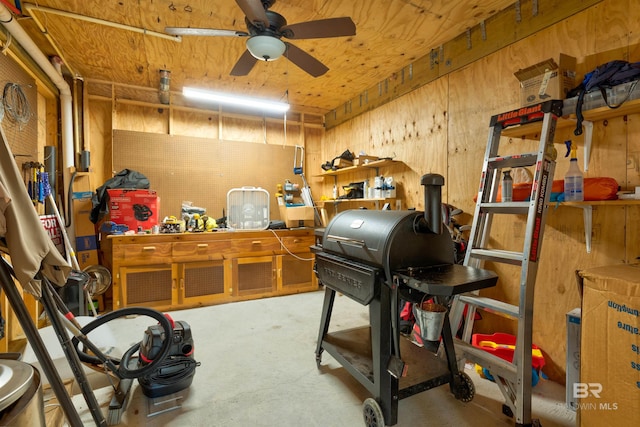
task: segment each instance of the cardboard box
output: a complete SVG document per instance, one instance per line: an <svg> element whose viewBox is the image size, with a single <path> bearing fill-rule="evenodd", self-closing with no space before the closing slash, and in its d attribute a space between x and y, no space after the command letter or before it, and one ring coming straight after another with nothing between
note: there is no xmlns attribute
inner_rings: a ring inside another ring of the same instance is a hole
<svg viewBox="0 0 640 427"><path fill-rule="evenodd" d="M578 272L578 282L582 289L582 321L580 367L580 382L573 387L572 395L578 398L578 425L583 427L611 425L640 425L640 264L623 264L588 269Z"/></svg>
<svg viewBox="0 0 640 427"><path fill-rule="evenodd" d="M369 163L375 161L376 161L380 158L377 156L370 156L362 155L356 158L357 165L361 166Z"/></svg>
<svg viewBox="0 0 640 427"><path fill-rule="evenodd" d="M341 168L350 167L354 165L354 161L348 160L342 158L338 158L334 160L333 165L334 167L339 169Z"/></svg>
<svg viewBox="0 0 640 427"><path fill-rule="evenodd" d="M293 206L279 205L281 220L284 221L287 228L304 227L314 227L314 211L313 207L305 206Z"/></svg>
<svg viewBox="0 0 640 427"><path fill-rule="evenodd" d="M99 265L99 259L97 250L93 249L94 250L79 250L76 254L79 266L83 270L88 267L94 265Z"/></svg>
<svg viewBox="0 0 640 427"><path fill-rule="evenodd" d="M94 224L90 220L90 215L92 208L92 192L72 192L72 202L75 236L95 235L96 233Z"/></svg>
<svg viewBox="0 0 640 427"><path fill-rule="evenodd" d="M581 308L576 308L566 314L566 328L567 336L566 359L566 404L569 409L576 411L577 405L577 398L574 397L573 389L575 384L580 382L580 353L581 331Z"/></svg>
<svg viewBox="0 0 640 427"><path fill-rule="evenodd" d="M565 99L568 92L576 86L576 58L564 54L560 54L558 61L551 58L516 72L514 74L520 83L521 91L521 105L524 106L536 104L551 99Z"/></svg>
<svg viewBox="0 0 640 427"><path fill-rule="evenodd" d="M109 216L108 220L118 224L127 225L130 230L137 230L139 226L144 230L148 230L159 223L158 219L160 200L155 191L151 190L129 189L108 189L107 191L109 198Z"/></svg>

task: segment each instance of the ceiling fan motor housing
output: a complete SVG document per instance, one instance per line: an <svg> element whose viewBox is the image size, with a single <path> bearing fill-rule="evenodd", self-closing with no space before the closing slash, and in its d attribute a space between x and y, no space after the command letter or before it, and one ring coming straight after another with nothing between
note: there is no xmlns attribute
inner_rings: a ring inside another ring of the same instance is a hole
<svg viewBox="0 0 640 427"><path fill-rule="evenodd" d="M268 10L264 12L266 13L269 24L268 28L263 28L263 22L251 22L248 17L245 16L245 22L250 35L252 36L257 35L271 35L276 37L280 37L284 34L279 30L284 26L288 24L286 20L282 15L272 11Z"/></svg>
<svg viewBox="0 0 640 427"><path fill-rule="evenodd" d="M269 22L269 27L262 29L262 23L253 23L245 16L245 20L249 34L252 36L247 40L246 45L249 51L256 59L266 61L272 61L277 59L283 55L286 49L286 44L279 39L284 35L280 32L280 28L288 23L281 14L266 10L266 14Z"/></svg>

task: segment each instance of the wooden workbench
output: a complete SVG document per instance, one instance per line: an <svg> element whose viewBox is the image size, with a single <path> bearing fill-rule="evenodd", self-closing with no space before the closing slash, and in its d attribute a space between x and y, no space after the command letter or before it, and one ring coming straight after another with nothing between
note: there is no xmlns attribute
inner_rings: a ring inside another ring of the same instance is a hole
<svg viewBox="0 0 640 427"><path fill-rule="evenodd" d="M187 233L166 234L110 235L103 238L100 244L104 257L103 261L112 271L113 310L129 306L145 306L163 310L172 310L316 290L318 286L313 269L313 257L309 248L314 242L314 229L310 229Z"/></svg>

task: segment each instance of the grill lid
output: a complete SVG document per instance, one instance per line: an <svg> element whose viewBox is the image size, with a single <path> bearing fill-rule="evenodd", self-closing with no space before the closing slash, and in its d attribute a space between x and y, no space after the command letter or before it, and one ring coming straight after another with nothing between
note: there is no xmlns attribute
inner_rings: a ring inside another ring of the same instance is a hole
<svg viewBox="0 0 640 427"><path fill-rule="evenodd" d="M347 210L336 215L325 230L322 245L325 251L374 266L383 267L387 273L402 268L448 264L454 263L454 249L452 240L447 233L433 234L425 222L424 213L417 211L407 211Z"/></svg>

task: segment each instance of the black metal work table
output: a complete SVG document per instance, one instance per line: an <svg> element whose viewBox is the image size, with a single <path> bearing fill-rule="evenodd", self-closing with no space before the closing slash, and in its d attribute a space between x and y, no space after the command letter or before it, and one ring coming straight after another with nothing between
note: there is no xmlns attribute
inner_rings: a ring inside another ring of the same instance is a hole
<svg viewBox="0 0 640 427"><path fill-rule="evenodd" d="M468 375L458 370L450 323L447 314L441 334L441 340L446 356L445 360L431 351L416 345L400 336L400 356L406 367L406 376L397 377L390 373L389 365L394 357L394 330L392 326L392 305L394 287L403 294L416 298L426 295L434 297L438 302L448 307L453 295L495 286L498 276L491 271L453 264L402 270L392 273L393 284L388 284L381 269L370 302L354 299L361 304L369 306L369 326L328 333L329 325L336 292L342 289L333 289L330 283L323 283L326 287L316 353L316 360L319 368L322 354L325 350L336 360L373 395L374 399L367 399L364 404L365 419L383 419L383 425L396 425L398 416L398 401L423 391L448 383L453 394L459 400L470 401L476 391ZM368 418L368 412L375 416Z"/></svg>

